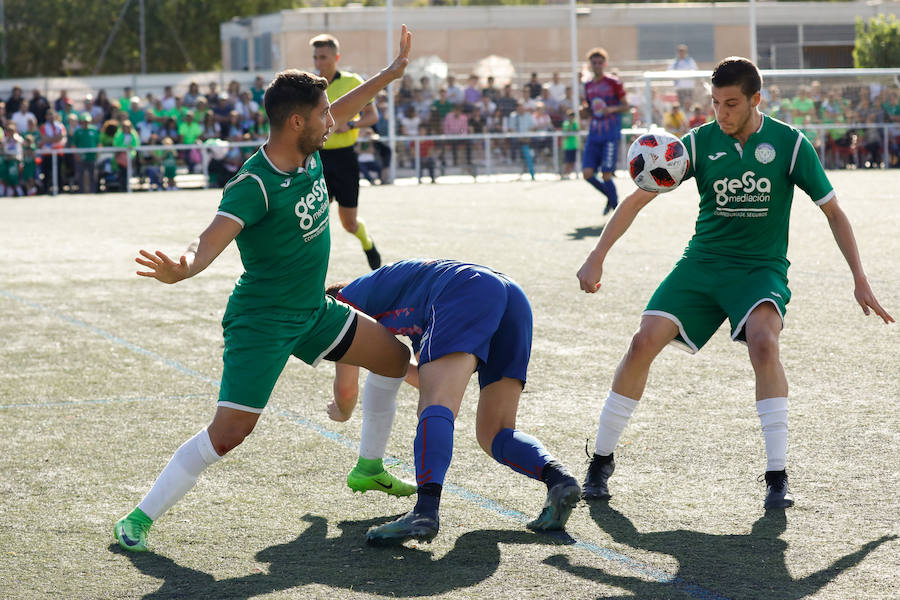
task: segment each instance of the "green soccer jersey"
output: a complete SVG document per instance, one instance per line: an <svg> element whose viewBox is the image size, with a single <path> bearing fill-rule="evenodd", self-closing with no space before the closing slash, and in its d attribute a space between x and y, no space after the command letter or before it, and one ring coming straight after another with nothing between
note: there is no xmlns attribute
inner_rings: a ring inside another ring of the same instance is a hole
<svg viewBox="0 0 900 600"><path fill-rule="evenodd" d="M723 133L717 122L713 121L690 131L682 140L687 148L690 164L686 177L694 176L700 195L700 206L694 234L685 252L685 256L748 263L763 263L782 266L786 272L789 221L794 185L800 187L818 206L826 203L835 195L814 148L802 133L793 127L764 115L760 128L752 134L742 148L736 139Z"/></svg>
<svg viewBox="0 0 900 600"><path fill-rule="evenodd" d="M305 166L290 173L278 170L261 147L225 186L218 213L236 221L244 227L236 238L244 270L231 295L226 313L268 313L297 314L317 309L324 303L324 286L330 251L329 210L328 195L318 152L308 156Z"/></svg>

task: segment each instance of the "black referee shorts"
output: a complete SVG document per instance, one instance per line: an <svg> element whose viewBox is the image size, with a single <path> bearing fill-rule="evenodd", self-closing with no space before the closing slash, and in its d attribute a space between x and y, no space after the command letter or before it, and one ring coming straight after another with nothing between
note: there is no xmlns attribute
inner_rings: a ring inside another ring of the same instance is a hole
<svg viewBox="0 0 900 600"><path fill-rule="evenodd" d="M358 207L359 183L359 167L358 158L353 145L344 148L332 149L324 149L319 152L322 160L325 179L330 198L337 201L340 207L353 208Z"/></svg>

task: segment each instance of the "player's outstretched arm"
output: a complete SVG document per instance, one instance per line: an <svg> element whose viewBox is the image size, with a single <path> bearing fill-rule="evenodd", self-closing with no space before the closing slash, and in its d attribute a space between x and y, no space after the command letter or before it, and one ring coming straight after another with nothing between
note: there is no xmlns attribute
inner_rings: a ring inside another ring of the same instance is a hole
<svg viewBox="0 0 900 600"><path fill-rule="evenodd" d="M140 276L154 278L164 283L172 284L195 275L205 269L228 245L241 231L241 225L232 219L217 214L210 225L189 246L178 262L174 261L159 249L154 254L143 249L139 251L140 255L135 261L151 270L135 272Z"/></svg>
<svg viewBox="0 0 900 600"><path fill-rule="evenodd" d="M868 316L872 310L887 323L894 322L894 318L879 304L871 288L861 264L857 244L848 218L839 205L836 197L833 198L820 206L828 221L835 240L850 268L854 279L854 295L864 314Z"/></svg>
<svg viewBox="0 0 900 600"><path fill-rule="evenodd" d="M588 256L581 268L576 273L582 290L588 293L595 293L601 285L602 268L606 255L617 239L623 235L631 225L639 211L659 194L638 188L622 201L604 228L595 248Z"/></svg>
<svg viewBox="0 0 900 600"><path fill-rule="evenodd" d="M368 104L375 96L381 90L394 80L401 78L409 62L409 56L412 35L404 24L401 29L399 52L393 62L377 74L335 101L331 106L331 113L336 123L342 124L348 122Z"/></svg>
<svg viewBox="0 0 900 600"><path fill-rule="evenodd" d="M359 367L343 363L335 363L335 376L333 384L334 399L327 405L327 412L330 419L337 422L345 422L351 417L358 400Z"/></svg>

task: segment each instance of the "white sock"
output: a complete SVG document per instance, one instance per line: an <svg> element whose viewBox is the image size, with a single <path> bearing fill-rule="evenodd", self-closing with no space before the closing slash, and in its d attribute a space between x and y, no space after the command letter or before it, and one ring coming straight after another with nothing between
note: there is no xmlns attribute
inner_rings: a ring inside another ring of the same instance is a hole
<svg viewBox="0 0 900 600"><path fill-rule="evenodd" d="M222 458L215 451L208 433L205 428L178 448L149 491L137 507L155 521L185 495L196 483L203 470Z"/></svg>
<svg viewBox="0 0 900 600"><path fill-rule="evenodd" d="M757 401L756 406L761 425L765 443L767 459L766 471L780 471L785 469L788 437L788 397L775 397Z"/></svg>
<svg viewBox="0 0 900 600"><path fill-rule="evenodd" d="M600 421L595 446L595 453L602 456L607 456L612 454L624 429L638 404L638 401L625 397L610 390L600 416Z"/></svg>
<svg viewBox="0 0 900 600"><path fill-rule="evenodd" d="M362 424L359 457L369 459L379 459L383 458L391 431L396 409L396 397L405 377L393 378L369 373L365 382L362 395L363 420Z"/></svg>

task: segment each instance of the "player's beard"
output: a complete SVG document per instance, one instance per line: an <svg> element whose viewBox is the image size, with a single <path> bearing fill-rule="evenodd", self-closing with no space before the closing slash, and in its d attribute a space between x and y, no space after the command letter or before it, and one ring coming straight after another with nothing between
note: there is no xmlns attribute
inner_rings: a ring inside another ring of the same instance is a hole
<svg viewBox="0 0 900 600"><path fill-rule="evenodd" d="M720 122L720 127L725 134L736 138L747 127L751 120L753 112L755 109L753 106L748 104L748 109L739 122L737 122L731 131L725 131Z"/></svg>
<svg viewBox="0 0 900 600"><path fill-rule="evenodd" d="M324 144L324 141L321 136L312 136L305 132L304 135L302 135L298 138L297 147L300 153L307 156L314 153L319 150L321 150Z"/></svg>

